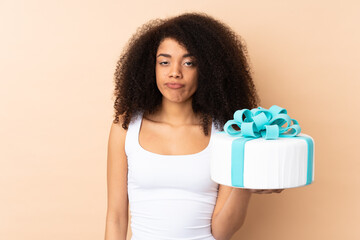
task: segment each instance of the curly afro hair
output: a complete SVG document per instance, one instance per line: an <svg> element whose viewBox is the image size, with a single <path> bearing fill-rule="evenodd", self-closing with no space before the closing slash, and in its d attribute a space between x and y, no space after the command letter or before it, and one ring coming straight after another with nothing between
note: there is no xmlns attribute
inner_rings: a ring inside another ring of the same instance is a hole
<svg viewBox="0 0 360 240"><path fill-rule="evenodd" d="M154 113L162 104L162 95L158 89L156 83L155 67L156 61L156 53L159 45L164 38L173 38L186 48L197 59L198 69L198 87L192 98L193 112L200 115L204 134L208 136L208 127L211 119L213 120L216 128L222 130L227 120L232 119L235 110L246 108L250 109L258 106L259 101L251 75L251 70L248 63L248 57L245 42L229 26L204 13L185 13L171 18L151 20L138 28L135 34L130 38L117 63L115 74L115 86L114 95L116 99L114 103L115 113L113 123L119 123L119 114L123 117L122 128L127 129L132 117L141 112L148 114Z"/></svg>

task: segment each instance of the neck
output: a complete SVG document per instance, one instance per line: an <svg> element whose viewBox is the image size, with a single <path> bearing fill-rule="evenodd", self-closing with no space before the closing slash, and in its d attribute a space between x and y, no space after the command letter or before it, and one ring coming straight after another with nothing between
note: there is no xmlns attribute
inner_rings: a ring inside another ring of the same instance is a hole
<svg viewBox="0 0 360 240"><path fill-rule="evenodd" d="M192 106L192 100L190 99L185 102L178 103L174 102L171 102L164 98L163 97L162 104L158 113L158 118L157 120L162 122L169 123L176 126L192 124L199 124L199 119L193 111Z"/></svg>

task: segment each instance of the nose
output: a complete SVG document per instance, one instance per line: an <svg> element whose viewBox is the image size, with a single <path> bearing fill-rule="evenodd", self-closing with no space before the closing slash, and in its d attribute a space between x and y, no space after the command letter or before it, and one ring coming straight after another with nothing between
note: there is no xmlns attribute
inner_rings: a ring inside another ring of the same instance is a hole
<svg viewBox="0 0 360 240"><path fill-rule="evenodd" d="M182 76L181 69L179 65L179 64L174 63L171 68L170 71L170 77L179 78Z"/></svg>

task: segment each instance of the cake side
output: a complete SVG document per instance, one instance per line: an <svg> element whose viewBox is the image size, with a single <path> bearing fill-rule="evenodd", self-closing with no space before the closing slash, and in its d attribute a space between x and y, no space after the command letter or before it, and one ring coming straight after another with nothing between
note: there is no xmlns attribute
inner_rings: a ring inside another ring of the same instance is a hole
<svg viewBox="0 0 360 240"><path fill-rule="evenodd" d="M211 179L217 183L230 186L257 189L270 189L287 188L303 186L312 182L314 178L314 151L313 154L312 168L309 168L312 172L311 176L308 176L308 144L304 137L312 139L309 135L299 133L299 137L283 138L281 137L274 140L266 140L262 138L253 139L245 143L243 157L241 164L243 165L243 171L239 169L232 170L232 167L239 166L238 159L231 158L232 146L233 140L239 138L228 135L224 132L219 132L214 135L212 148L211 165ZM235 185L239 183L233 180L238 179L240 176L242 179L242 185ZM232 175L232 171L236 173L236 176Z"/></svg>

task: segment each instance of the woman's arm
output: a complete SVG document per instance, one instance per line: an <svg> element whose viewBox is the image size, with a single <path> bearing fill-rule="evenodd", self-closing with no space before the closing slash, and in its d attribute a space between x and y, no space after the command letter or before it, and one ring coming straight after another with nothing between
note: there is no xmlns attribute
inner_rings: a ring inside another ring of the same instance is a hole
<svg viewBox="0 0 360 240"><path fill-rule="evenodd" d="M226 240L230 239L233 234L242 226L245 220L247 210L249 201L252 193L261 194L280 193L285 189L249 189L237 188L226 186L220 184L218 194L217 200L212 218L212 234L216 240Z"/></svg>
<svg viewBox="0 0 360 240"><path fill-rule="evenodd" d="M127 158L125 152L125 141L126 131L121 127L121 123L117 124L112 123L108 142L107 165L107 183L108 195L107 210L105 234L105 240L126 240L128 224L128 205L127 180Z"/></svg>
<svg viewBox="0 0 360 240"><path fill-rule="evenodd" d="M218 198L217 199L212 218L212 234L216 240L229 240L234 233L243 225L245 219L249 201L251 196L251 192L250 189L235 188L219 184Z"/></svg>

